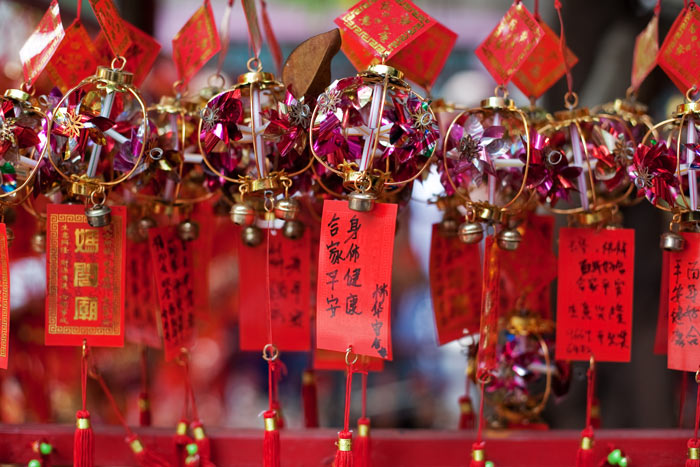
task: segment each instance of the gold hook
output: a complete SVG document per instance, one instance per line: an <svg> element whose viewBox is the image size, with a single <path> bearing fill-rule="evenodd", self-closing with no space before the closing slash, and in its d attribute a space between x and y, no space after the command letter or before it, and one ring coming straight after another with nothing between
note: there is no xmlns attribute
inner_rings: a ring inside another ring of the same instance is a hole
<svg viewBox="0 0 700 467"><path fill-rule="evenodd" d="M353 365L357 362L358 358L358 355L353 353L352 348L352 346L349 346L346 351L345 358L345 362L347 366L349 366ZM351 362L350 360L350 355L354 355L354 360L353 358Z"/></svg>

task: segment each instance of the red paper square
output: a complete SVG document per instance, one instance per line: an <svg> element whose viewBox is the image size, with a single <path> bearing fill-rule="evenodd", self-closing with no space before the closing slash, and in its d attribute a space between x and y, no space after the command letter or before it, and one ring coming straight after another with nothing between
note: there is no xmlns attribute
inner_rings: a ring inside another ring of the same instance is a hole
<svg viewBox="0 0 700 467"><path fill-rule="evenodd" d="M125 23L119 15L112 0L89 0L91 6L107 42L114 56L125 56L132 43L132 38Z"/></svg>
<svg viewBox="0 0 700 467"><path fill-rule="evenodd" d="M698 83L698 77L700 73L700 45L697 39L697 32L700 28L700 12L695 4L691 3L690 7L684 9L679 15L673 24L663 43L658 55L658 64L665 72L683 94Z"/></svg>
<svg viewBox="0 0 700 467"><path fill-rule="evenodd" d="M658 33L658 16L654 15L644 30L636 37L635 44L631 77L631 86L636 91L644 80L657 64L657 57L659 52Z"/></svg>
<svg viewBox="0 0 700 467"><path fill-rule="evenodd" d="M209 1L205 1L201 7L191 16L172 41L173 51L173 59L177 67L179 79L187 84L192 77L220 50L221 46L211 6Z"/></svg>
<svg viewBox="0 0 700 467"><path fill-rule="evenodd" d="M65 37L45 69L54 83L64 94L82 80L95 73L100 59L96 48L86 30L81 23L76 21L65 30Z"/></svg>
<svg viewBox="0 0 700 467"><path fill-rule="evenodd" d="M133 82L135 86L140 86L152 69L154 63L157 58L162 46L152 37L126 21L122 22L128 33L133 40L132 44L125 53L126 63L124 70L134 74ZM101 63L106 66L110 65L113 57L104 31L101 31L95 40L95 46L101 59Z"/></svg>
<svg viewBox="0 0 700 467"><path fill-rule="evenodd" d="M60 16L59 4L57 0L53 0L37 27L19 51L20 60L22 64L24 78L26 83L33 84L47 65L58 48L65 35Z"/></svg>

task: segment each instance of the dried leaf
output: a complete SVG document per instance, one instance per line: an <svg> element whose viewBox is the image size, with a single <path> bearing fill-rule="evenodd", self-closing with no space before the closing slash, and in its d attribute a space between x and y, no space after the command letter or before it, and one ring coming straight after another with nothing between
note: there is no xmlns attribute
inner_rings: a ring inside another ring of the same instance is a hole
<svg viewBox="0 0 700 467"><path fill-rule="evenodd" d="M306 102L312 102L331 83L331 61L341 48L341 37L338 28L328 32L317 35L303 42L292 51L284 65L282 73L282 78L285 86L292 86L292 92L297 99L304 95Z"/></svg>

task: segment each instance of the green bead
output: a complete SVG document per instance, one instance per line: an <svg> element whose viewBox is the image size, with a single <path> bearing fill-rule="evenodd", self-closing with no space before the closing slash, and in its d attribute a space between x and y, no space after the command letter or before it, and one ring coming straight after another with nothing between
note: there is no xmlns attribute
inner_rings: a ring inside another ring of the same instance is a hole
<svg viewBox="0 0 700 467"><path fill-rule="evenodd" d="M52 445L48 443L42 442L39 447L40 453L43 455L48 455L52 453Z"/></svg>
<svg viewBox="0 0 700 467"><path fill-rule="evenodd" d="M494 463L491 461L486 461L485 463L485 467L495 467Z"/></svg>
<svg viewBox="0 0 700 467"><path fill-rule="evenodd" d="M624 457L619 461L618 466L621 467L627 467L628 465L628 459L625 457Z"/></svg>
<svg viewBox="0 0 700 467"><path fill-rule="evenodd" d="M33 459L28 462L28 467L41 467L41 464L39 460Z"/></svg>
<svg viewBox="0 0 700 467"><path fill-rule="evenodd" d="M197 444L193 443L191 443L187 445L186 448L188 454L193 456L193 455L197 454L198 450L198 448Z"/></svg>
<svg viewBox="0 0 700 467"><path fill-rule="evenodd" d="M609 454L607 458L608 463L614 465L619 465L619 463L623 458L622 454L620 449L616 449L609 453Z"/></svg>

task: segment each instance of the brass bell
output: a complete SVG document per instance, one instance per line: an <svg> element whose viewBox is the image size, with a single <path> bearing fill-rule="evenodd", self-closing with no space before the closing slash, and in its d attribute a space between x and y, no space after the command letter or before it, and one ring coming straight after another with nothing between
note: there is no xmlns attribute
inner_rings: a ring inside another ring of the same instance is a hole
<svg viewBox="0 0 700 467"><path fill-rule="evenodd" d="M230 211L230 218L234 224L244 226L248 226L252 225L255 221L255 211L251 207L246 204L241 203L237 203L233 205Z"/></svg>
<svg viewBox="0 0 700 467"><path fill-rule="evenodd" d="M85 213L87 218L87 223L92 227L103 227L109 225L111 222L111 209L107 206L103 204L96 204L91 207L86 209Z"/></svg>
<svg viewBox="0 0 700 467"><path fill-rule="evenodd" d="M660 246L663 250L675 252L682 251L684 248L684 238L677 233L673 232L666 232L661 235L660 240Z"/></svg>
<svg viewBox="0 0 700 467"><path fill-rule="evenodd" d="M241 231L242 239L245 245L250 247L254 247L259 245L262 241L262 233L261 229L254 225L248 225Z"/></svg>
<svg viewBox="0 0 700 467"><path fill-rule="evenodd" d="M348 195L349 208L354 211L363 212L368 212L372 210L376 197L373 193L365 192L353 192Z"/></svg>
<svg viewBox="0 0 700 467"><path fill-rule="evenodd" d="M447 217L442 219L438 226L438 230L443 236L447 237L456 236L458 233L460 226L457 219L451 217Z"/></svg>
<svg viewBox="0 0 700 467"><path fill-rule="evenodd" d="M284 236L290 239L295 240L301 238L303 235L305 230L305 226L303 222L293 219L285 221L282 230Z"/></svg>
<svg viewBox="0 0 700 467"><path fill-rule="evenodd" d="M277 202L274 208L274 212L276 217L286 221L295 219L300 209L300 204L296 199L290 198L283 198Z"/></svg>
<svg viewBox="0 0 700 467"><path fill-rule="evenodd" d="M40 231L33 234L30 240L31 249L36 253L40 254L46 251L46 231Z"/></svg>
<svg viewBox="0 0 700 467"><path fill-rule="evenodd" d="M498 233L497 238L497 242L499 247L504 250L511 251L516 250L522 240L522 236L517 229L504 229Z"/></svg>
<svg viewBox="0 0 700 467"><path fill-rule="evenodd" d="M181 240L186 241L193 241L198 238L199 230L199 224L188 219L181 222L177 225L177 233Z"/></svg>
<svg viewBox="0 0 700 467"><path fill-rule="evenodd" d="M475 222L464 222L459 227L458 233L460 240L464 243L471 244L480 242L483 238L484 232L483 226L479 223Z"/></svg>
<svg viewBox="0 0 700 467"><path fill-rule="evenodd" d="M7 247L11 246L13 242L15 237L13 229L8 226L6 226L6 233Z"/></svg>
<svg viewBox="0 0 700 467"><path fill-rule="evenodd" d="M140 219L137 224L136 229L139 238L146 240L149 236L149 229L156 227L156 221L152 218L147 216Z"/></svg>

